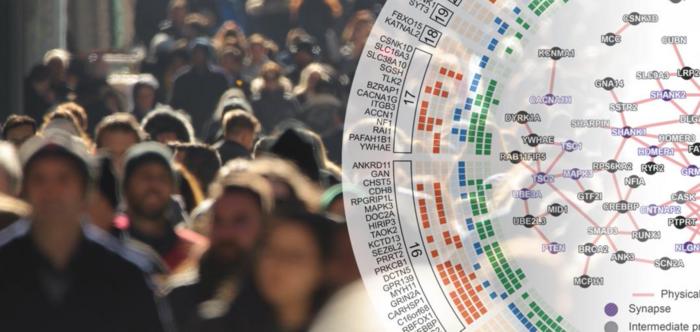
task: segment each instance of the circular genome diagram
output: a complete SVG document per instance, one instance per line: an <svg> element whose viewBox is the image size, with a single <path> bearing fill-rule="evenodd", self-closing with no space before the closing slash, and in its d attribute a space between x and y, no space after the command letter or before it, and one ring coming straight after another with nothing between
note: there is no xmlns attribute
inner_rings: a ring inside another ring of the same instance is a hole
<svg viewBox="0 0 700 332"><path fill-rule="evenodd" d="M391 331L700 331L700 226L697 221L700 209L696 194L700 189L700 26L700 1L684 0L388 0L382 10L366 44L353 84L346 117L343 153L344 200L353 247L364 282L377 313Z"/></svg>

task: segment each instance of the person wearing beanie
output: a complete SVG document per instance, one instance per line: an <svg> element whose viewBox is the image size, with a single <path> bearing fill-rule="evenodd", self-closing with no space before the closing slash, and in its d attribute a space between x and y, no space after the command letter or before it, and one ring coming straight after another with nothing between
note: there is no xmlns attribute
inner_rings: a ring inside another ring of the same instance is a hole
<svg viewBox="0 0 700 332"><path fill-rule="evenodd" d="M133 241L140 242L148 246L158 253L169 270L170 274L174 274L187 268L195 262L208 245L206 238L179 225L186 222L181 210L173 208L174 201L173 197L177 189L177 177L171 161L172 153L166 146L156 142L144 142L133 146L126 153L121 187L125 202L124 213L118 216L115 221L115 231L119 237L128 242Z"/></svg>
<svg viewBox="0 0 700 332"><path fill-rule="evenodd" d="M17 221L0 234L0 264L3 268L0 279L0 330L12 331L166 331L165 325L160 314L164 311L164 302L157 300L150 280L145 278L146 263L129 248L121 245L118 241L91 224L85 214L93 179L90 160L83 142L67 133L56 130L32 138L23 145L20 154L25 176L22 181L22 198L34 208L30 218Z"/></svg>

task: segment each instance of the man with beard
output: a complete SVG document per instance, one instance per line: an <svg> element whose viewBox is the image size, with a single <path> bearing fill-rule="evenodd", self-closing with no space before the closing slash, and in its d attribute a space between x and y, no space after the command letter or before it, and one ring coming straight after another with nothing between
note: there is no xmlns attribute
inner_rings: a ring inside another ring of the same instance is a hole
<svg viewBox="0 0 700 332"><path fill-rule="evenodd" d="M260 235L264 230L265 221L271 212L274 199L269 182L260 176L243 172L224 175L213 183L209 195L214 201L210 211L211 221L209 232L210 247L200 260L198 270L181 280L175 280L168 298L173 308L173 312L179 331L212 331L225 330L222 318L229 310L231 303L237 298L239 291L247 281L248 269L253 250L257 246Z"/></svg>
<svg viewBox="0 0 700 332"><path fill-rule="evenodd" d="M0 234L0 327L4 331L164 331L160 315L163 302L157 301L152 288L144 273L145 261L133 251L90 223L85 214L93 184L88 154L82 141L59 130L29 139L20 150L25 176L22 183L22 197L34 208L30 218L18 221Z"/></svg>
<svg viewBox="0 0 700 332"><path fill-rule="evenodd" d="M179 225L185 220L182 211L172 197L176 193L177 183L176 175L171 163L171 153L166 146L155 142L143 142L132 147L128 150L125 157L122 184L122 190L126 203L126 213L116 218L115 227L125 241L146 244L161 257L171 275L184 270L189 266L194 265L199 256L206 249L207 239Z"/></svg>

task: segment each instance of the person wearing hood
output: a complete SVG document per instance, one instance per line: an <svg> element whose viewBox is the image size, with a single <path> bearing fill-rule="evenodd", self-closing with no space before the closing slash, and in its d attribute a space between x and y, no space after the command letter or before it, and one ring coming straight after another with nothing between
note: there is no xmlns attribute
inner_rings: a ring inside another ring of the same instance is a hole
<svg viewBox="0 0 700 332"><path fill-rule="evenodd" d="M278 64L274 62L268 62L262 66L259 78L255 78L251 83L252 105L255 115L260 120L264 133L270 133L279 124L287 120L295 118L299 112L299 103L293 95L291 82L282 73L282 67Z"/></svg>
<svg viewBox="0 0 700 332"><path fill-rule="evenodd" d="M194 131L188 115L183 112L178 110L174 110L167 106L161 106L151 112L141 121L141 126L145 132L149 135L150 139L161 143L166 144L173 142L187 143L194 142Z"/></svg>
<svg viewBox="0 0 700 332"><path fill-rule="evenodd" d="M171 101L170 99L170 104L173 108L182 109L190 115L195 132L201 136L204 131L204 126L215 110L217 102L222 94L227 90L229 82L225 73L218 67L212 65L211 61L213 50L208 38L196 38L190 45L191 62L190 66L184 68L182 72L175 77Z"/></svg>
<svg viewBox="0 0 700 332"><path fill-rule="evenodd" d="M132 89L133 107L131 114L140 122L149 112L155 108L157 100L157 92L159 88L159 83L153 75L149 74L143 74L139 76L138 80L134 85Z"/></svg>
<svg viewBox="0 0 700 332"><path fill-rule="evenodd" d="M223 138L223 130L222 126L224 117L228 112L235 110L242 110L252 114L253 110L251 105L248 101L245 91L238 88L231 88L223 93L218 102L216 109L211 118L206 125L203 136L205 137L205 142L212 144Z"/></svg>
<svg viewBox="0 0 700 332"><path fill-rule="evenodd" d="M34 119L38 123L40 124L46 112L56 103L58 99L56 96L55 91L51 88L50 71L48 67L44 65L35 65L31 70L28 76L25 80L24 93L24 113Z"/></svg>

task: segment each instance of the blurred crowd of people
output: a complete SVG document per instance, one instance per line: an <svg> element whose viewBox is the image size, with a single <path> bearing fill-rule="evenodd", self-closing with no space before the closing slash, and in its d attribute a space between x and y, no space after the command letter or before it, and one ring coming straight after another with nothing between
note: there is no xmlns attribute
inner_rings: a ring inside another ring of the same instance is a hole
<svg viewBox="0 0 700 332"><path fill-rule="evenodd" d="M135 21L137 37L149 50L127 95L109 83L110 68L101 53L73 54L61 49L47 51L42 63L33 67L26 80L24 111L10 116L3 122L0 146L0 315L0 331L308 331L331 299L340 289L357 289L359 277L344 216L340 170L343 120L348 91L361 52L381 4L371 0L137 0ZM323 322L313 331L328 331Z"/></svg>

